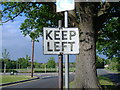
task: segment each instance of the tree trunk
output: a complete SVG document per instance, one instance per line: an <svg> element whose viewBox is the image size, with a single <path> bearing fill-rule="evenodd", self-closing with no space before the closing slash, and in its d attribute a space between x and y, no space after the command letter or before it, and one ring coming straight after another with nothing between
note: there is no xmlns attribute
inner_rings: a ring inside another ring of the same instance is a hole
<svg viewBox="0 0 120 90"><path fill-rule="evenodd" d="M80 53L81 54L77 55L76 65L75 80L75 88L100 88L99 81L98 83L97 76L95 63L96 57L96 50L95 35L94 20L94 15L92 15L93 13L90 9L90 7L86 8L83 8L84 12L82 12L80 26Z"/></svg>

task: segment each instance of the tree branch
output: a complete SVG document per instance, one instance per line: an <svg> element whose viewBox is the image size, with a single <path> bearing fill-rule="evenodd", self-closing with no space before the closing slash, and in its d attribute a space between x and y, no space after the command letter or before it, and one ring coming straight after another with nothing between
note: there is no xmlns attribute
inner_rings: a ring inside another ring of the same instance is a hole
<svg viewBox="0 0 120 90"><path fill-rule="evenodd" d="M115 12L113 13L106 13L98 17L99 22L100 24L104 23L107 19L109 19L113 17L120 17L120 12Z"/></svg>
<svg viewBox="0 0 120 90"><path fill-rule="evenodd" d="M13 17L11 18L13 19L9 19L1 23L5 23L9 21L14 19L15 18L21 14L19 13L21 13L25 10L23 9L22 8L21 12L20 12L16 15Z"/></svg>
<svg viewBox="0 0 120 90"><path fill-rule="evenodd" d="M23 12L25 8L28 4L28 2L22 9L21 11L11 18L1 23L5 23L11 20L12 20L18 16Z"/></svg>
<svg viewBox="0 0 120 90"><path fill-rule="evenodd" d="M16 7L16 4L10 7L8 7L1 12L3 12L9 9ZM19 1L18 5L22 4L24 3L20 3Z"/></svg>

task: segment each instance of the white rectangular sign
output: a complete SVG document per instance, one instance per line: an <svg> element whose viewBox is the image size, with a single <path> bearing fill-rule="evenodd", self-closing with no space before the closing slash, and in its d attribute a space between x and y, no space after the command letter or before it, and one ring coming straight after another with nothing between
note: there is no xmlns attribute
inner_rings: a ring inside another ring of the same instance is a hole
<svg viewBox="0 0 120 90"><path fill-rule="evenodd" d="M68 54L79 54L79 33L78 28L61 28L63 29L55 28L48 28L44 27L43 29L44 33L43 31L44 35L44 54L61 54L59 53Z"/></svg>
<svg viewBox="0 0 120 90"><path fill-rule="evenodd" d="M69 10L73 10L75 8L74 1L75 0L56 0L56 4L57 8L56 7L57 11L58 12Z"/></svg>

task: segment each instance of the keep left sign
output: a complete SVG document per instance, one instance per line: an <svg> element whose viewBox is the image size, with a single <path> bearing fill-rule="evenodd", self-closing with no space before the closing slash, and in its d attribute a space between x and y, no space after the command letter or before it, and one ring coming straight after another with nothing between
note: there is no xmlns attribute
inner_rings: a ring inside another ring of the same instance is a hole
<svg viewBox="0 0 120 90"><path fill-rule="evenodd" d="M44 54L61 54L59 53L68 54L79 54L79 33L78 28L61 28L63 29L55 28L48 28L44 27L43 29L44 33L43 31L44 35Z"/></svg>

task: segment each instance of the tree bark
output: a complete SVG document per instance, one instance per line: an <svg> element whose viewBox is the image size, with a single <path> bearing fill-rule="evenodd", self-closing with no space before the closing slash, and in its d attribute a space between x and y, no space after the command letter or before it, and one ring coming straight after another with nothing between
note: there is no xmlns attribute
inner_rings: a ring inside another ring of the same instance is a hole
<svg viewBox="0 0 120 90"><path fill-rule="evenodd" d="M76 61L76 65L75 80L75 88L83 88L81 89L90 88L88 89L92 88L96 88L100 89L100 87L99 83L97 79L96 66L95 67L96 53L96 45L95 41L96 37L95 37L96 35L94 25L94 13L91 9L90 7L86 7L82 8L83 10L83 11L81 15L81 21L79 25L80 25L80 53L81 54L77 55Z"/></svg>

